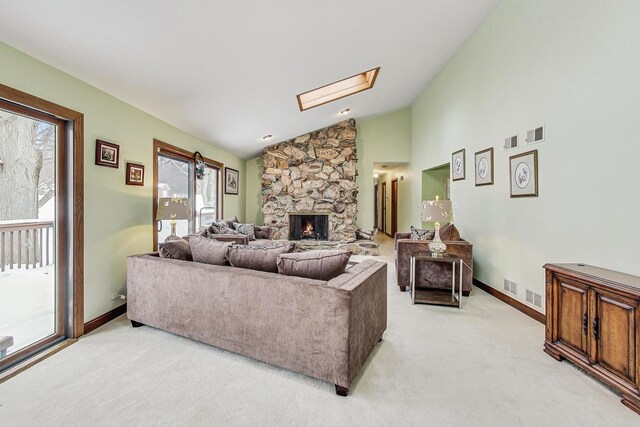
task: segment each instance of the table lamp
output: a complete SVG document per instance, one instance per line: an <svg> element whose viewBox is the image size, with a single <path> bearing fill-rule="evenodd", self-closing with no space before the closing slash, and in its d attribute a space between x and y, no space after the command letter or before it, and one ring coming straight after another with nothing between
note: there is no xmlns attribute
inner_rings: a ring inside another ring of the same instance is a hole
<svg viewBox="0 0 640 427"><path fill-rule="evenodd" d="M453 212L451 200L439 200L437 195L435 201L422 201L421 217L424 222L435 222L435 237L428 245L429 249L434 257L442 257L446 251L446 245L441 241L439 232L440 228L440 223L449 223L453 221Z"/></svg>
<svg viewBox="0 0 640 427"><path fill-rule="evenodd" d="M167 198L159 198L158 207L156 216L156 220L171 220L171 235L176 237L176 224L177 220L187 220L191 219L191 210L189 206L189 198L183 198L171 197Z"/></svg>

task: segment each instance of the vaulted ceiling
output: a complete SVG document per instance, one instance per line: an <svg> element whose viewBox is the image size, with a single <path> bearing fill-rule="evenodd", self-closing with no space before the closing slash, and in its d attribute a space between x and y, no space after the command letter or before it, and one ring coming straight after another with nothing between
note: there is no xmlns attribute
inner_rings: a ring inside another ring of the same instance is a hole
<svg viewBox="0 0 640 427"><path fill-rule="evenodd" d="M364 117L409 106L497 4L499 0L408 0L402 1L346 0L211 1L125 0L93 1L74 0L36 1L0 0L0 40L115 96L177 127L245 158L250 157L266 146L342 120L341 109L350 108L349 117ZM300 113L296 98L297 94L379 66L380 70L374 88ZM266 133L274 136L269 142L261 139Z"/></svg>

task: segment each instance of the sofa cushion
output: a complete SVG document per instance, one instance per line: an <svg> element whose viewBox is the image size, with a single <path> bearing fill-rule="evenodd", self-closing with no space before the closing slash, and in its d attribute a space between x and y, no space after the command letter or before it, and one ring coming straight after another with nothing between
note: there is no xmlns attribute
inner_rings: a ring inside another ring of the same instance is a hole
<svg viewBox="0 0 640 427"><path fill-rule="evenodd" d="M288 242L279 244L256 246L237 245L230 247L227 253L227 258L231 265L235 267L275 273L278 272L277 260L279 255L286 254L293 251L294 243Z"/></svg>
<svg viewBox="0 0 640 427"><path fill-rule="evenodd" d="M433 239L435 235L435 231L433 230L428 230L418 229L413 226L410 227L411 233L410 239L415 240L431 240Z"/></svg>
<svg viewBox="0 0 640 427"><path fill-rule="evenodd" d="M277 261L278 273L290 276L295 276L327 281L332 279L345 272L351 253L343 250L316 250L299 253L293 253L280 255Z"/></svg>
<svg viewBox="0 0 640 427"><path fill-rule="evenodd" d="M226 255L229 248L231 247L232 243L214 240L199 236L192 236L189 242L191 249L193 261L203 263L215 265L228 265Z"/></svg>
<svg viewBox="0 0 640 427"><path fill-rule="evenodd" d="M226 220L223 221L227 224L227 228L228 226L229 228L234 229L234 223L238 223L239 221L237 217L238 216L234 216L233 218Z"/></svg>
<svg viewBox="0 0 640 427"><path fill-rule="evenodd" d="M270 239L271 235L271 227L269 226L254 226L254 230L256 239Z"/></svg>
<svg viewBox="0 0 640 427"><path fill-rule="evenodd" d="M459 232L454 224L450 223L440 228L440 237L442 241L457 241L461 240Z"/></svg>
<svg viewBox="0 0 640 427"><path fill-rule="evenodd" d="M186 261L193 261L190 245L188 241L178 237L170 236L170 239L164 242L159 244L159 253L161 258L167 258Z"/></svg>
<svg viewBox="0 0 640 427"><path fill-rule="evenodd" d="M223 220L216 220L209 228L210 234L241 234L240 232L235 230L233 226L229 227L227 221Z"/></svg>
<svg viewBox="0 0 640 427"><path fill-rule="evenodd" d="M252 241L256 239L255 231L254 229L254 225L252 224L234 223L234 226L235 230L242 234L247 236L249 241Z"/></svg>

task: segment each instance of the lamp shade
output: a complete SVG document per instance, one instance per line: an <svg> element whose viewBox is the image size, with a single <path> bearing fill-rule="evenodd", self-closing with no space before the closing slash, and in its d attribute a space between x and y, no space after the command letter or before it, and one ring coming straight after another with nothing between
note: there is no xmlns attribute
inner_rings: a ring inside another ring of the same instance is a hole
<svg viewBox="0 0 640 427"><path fill-rule="evenodd" d="M188 198L160 198L158 204L158 209L156 215L156 220L186 220L191 218L191 212L189 200Z"/></svg>
<svg viewBox="0 0 640 427"><path fill-rule="evenodd" d="M422 201L421 219L426 222L448 223L453 222L453 210L451 200L436 200L432 201Z"/></svg>

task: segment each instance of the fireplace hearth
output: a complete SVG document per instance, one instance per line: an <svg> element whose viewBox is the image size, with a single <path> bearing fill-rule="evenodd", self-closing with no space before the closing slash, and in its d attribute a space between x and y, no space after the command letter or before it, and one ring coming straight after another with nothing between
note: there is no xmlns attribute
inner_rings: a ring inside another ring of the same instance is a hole
<svg viewBox="0 0 640 427"><path fill-rule="evenodd" d="M329 219L328 214L303 214L289 214L289 240L328 240Z"/></svg>

